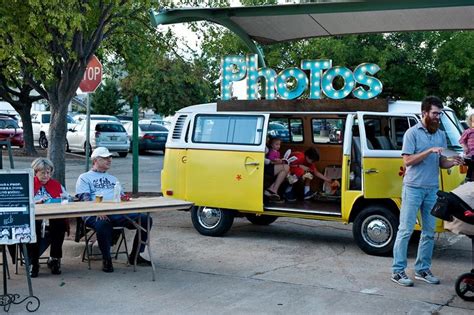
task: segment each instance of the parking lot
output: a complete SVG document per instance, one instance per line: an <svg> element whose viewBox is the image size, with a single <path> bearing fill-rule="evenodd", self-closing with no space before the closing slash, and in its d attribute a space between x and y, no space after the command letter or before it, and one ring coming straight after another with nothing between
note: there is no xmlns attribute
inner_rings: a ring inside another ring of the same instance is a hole
<svg viewBox="0 0 474 315"><path fill-rule="evenodd" d="M163 155L162 151L147 151L139 156L139 192L159 192L161 188L161 177L160 175L163 163ZM132 164L133 158L132 154L128 154L124 159L114 154L110 173L117 177L126 191L132 191L132 172L133 168ZM66 187L69 193L74 193L76 181L79 175L86 170L84 154L66 153ZM31 163L35 157L16 156L14 160L14 168L29 168ZM4 167L8 169L10 164L4 152L3 163Z"/></svg>
<svg viewBox="0 0 474 315"><path fill-rule="evenodd" d="M403 288L390 281L391 258L368 256L359 249L352 238L351 226L328 222L283 218L266 227L253 225L244 218L237 218L230 232L224 238L203 237L193 229L189 213L166 211L155 214L152 234L153 258L157 266L157 282L152 282L150 268L140 267L134 273L132 267L126 265L124 257L120 257L114 264L116 271L111 274L102 273L100 261L94 262L90 271L80 258L84 244L66 240L62 275L54 276L42 265L39 278L33 279L34 292L42 302L37 313L95 313L232 314L334 314L347 313L370 314L393 313L430 314L473 314L474 303L465 302L458 298L454 290L456 277L471 270L471 244L469 238L446 233L438 235L433 261L433 272L441 277L441 285L431 285L417 281L413 288ZM163 157L161 152L140 155L140 191L159 191L159 180ZM117 176L127 190L131 189L131 168L132 156L125 158L114 158L111 173ZM67 156L67 189L73 193L76 178L84 169L84 157ZM25 271L21 270L19 275L13 275L9 283L9 292L27 294ZM417 246L411 245L409 252L409 275L413 276L412 269ZM15 168L27 167L32 158L16 157ZM26 313L23 305L13 305L10 313Z"/></svg>

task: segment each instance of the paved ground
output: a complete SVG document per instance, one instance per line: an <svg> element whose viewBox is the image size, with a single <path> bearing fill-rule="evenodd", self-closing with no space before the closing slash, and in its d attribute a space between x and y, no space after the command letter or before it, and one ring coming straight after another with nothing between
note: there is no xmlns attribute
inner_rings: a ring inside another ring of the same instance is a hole
<svg viewBox="0 0 474 315"><path fill-rule="evenodd" d="M389 281L391 258L369 256L360 251L352 239L351 227L335 223L281 218L269 227L254 226L242 217L237 219L226 237L215 238L201 236L193 229L188 212L165 211L154 215L155 224L152 235L153 259L157 266L157 282L151 282L151 268L141 267L134 273L132 267L126 266L123 256L114 264L116 271L110 275L100 271L100 261L93 262L91 271L79 258L84 245L67 241L64 247L63 275L53 277L43 265L38 279L33 279L35 294L42 300L38 314L63 313L105 313L212 314L345 314L349 313L364 314L473 314L474 304L462 301L454 292L454 283L457 276L471 270L471 244L468 238L447 233L440 235L436 242L433 271L443 279L440 285L431 285L417 281L412 289L401 287ZM25 271L21 270L19 275L13 275L9 283L9 292L27 294ZM162 155L152 155L147 163L156 167L156 172L149 177L143 187L157 187ZM12 305L11 313L26 313L24 305ZM117 167L118 157L113 163L126 184L126 170ZM410 269L413 265L416 247L410 246ZM68 163L68 178L72 176L72 170L82 168ZM407 274L414 276L411 268Z"/></svg>
<svg viewBox="0 0 474 315"><path fill-rule="evenodd" d="M403 288L389 281L390 258L368 256L362 253L353 242L350 227L332 223L281 218L269 227L254 226L244 219L238 218L227 237L215 238L201 236L193 229L188 213L166 211L154 216L155 225L152 240L154 260L157 265L157 282L152 282L149 268L141 267L134 273L131 267L126 266L122 256L115 264L116 271L112 274L106 274L100 271L100 261L93 262L92 271L78 258L83 247L69 240L65 246L65 256L62 276L53 276L42 266L39 278L33 280L35 294L41 299L41 306L38 313L91 313L232 314L303 314L312 313L319 314L352 313L365 314L400 313L423 314L433 313L450 314L473 314L474 303L464 302L457 297L453 287L456 277L470 269L471 251L469 239L445 233L436 241L433 271L442 278L442 284L435 286L417 281L414 288ZM26 283L23 270L9 282L11 292L26 294ZM24 305L11 307L13 313L25 313ZM412 246L410 250L410 264L413 265L416 248Z"/></svg>

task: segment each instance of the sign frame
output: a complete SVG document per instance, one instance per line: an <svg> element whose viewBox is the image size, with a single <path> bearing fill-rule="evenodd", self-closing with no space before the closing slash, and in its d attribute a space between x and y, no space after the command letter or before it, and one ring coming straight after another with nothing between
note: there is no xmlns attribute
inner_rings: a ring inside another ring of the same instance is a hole
<svg viewBox="0 0 474 315"><path fill-rule="evenodd" d="M36 243L35 208L33 186L33 169L11 169L9 170L0 170L0 245L6 245L32 243Z"/></svg>

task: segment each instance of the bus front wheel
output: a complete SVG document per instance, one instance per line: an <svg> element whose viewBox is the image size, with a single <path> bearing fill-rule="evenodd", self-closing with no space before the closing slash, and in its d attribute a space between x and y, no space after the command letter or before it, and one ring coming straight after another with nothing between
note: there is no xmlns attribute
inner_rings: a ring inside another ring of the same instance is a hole
<svg viewBox="0 0 474 315"><path fill-rule="evenodd" d="M382 256L386 256L392 253L399 222L398 217L384 205L371 205L362 210L355 219L353 225L353 236L358 246L366 253L370 255Z"/></svg>
<svg viewBox="0 0 474 315"><path fill-rule="evenodd" d="M224 209L211 207L199 206L194 206L191 211L191 217L193 225L198 232L203 235L210 236L220 236L225 234L231 227L233 223L234 219L234 215L232 211Z"/></svg>

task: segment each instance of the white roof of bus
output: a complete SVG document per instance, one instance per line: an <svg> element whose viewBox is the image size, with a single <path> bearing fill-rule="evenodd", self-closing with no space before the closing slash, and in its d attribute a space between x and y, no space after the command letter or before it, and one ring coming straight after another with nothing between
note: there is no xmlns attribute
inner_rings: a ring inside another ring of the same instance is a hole
<svg viewBox="0 0 474 315"><path fill-rule="evenodd" d="M389 113L402 113L421 114L421 101L403 101L399 100L397 101L389 102ZM204 104L189 106L181 109L176 114L185 113L214 113L217 111L217 107L216 103L208 103ZM316 109L315 112L319 112Z"/></svg>

